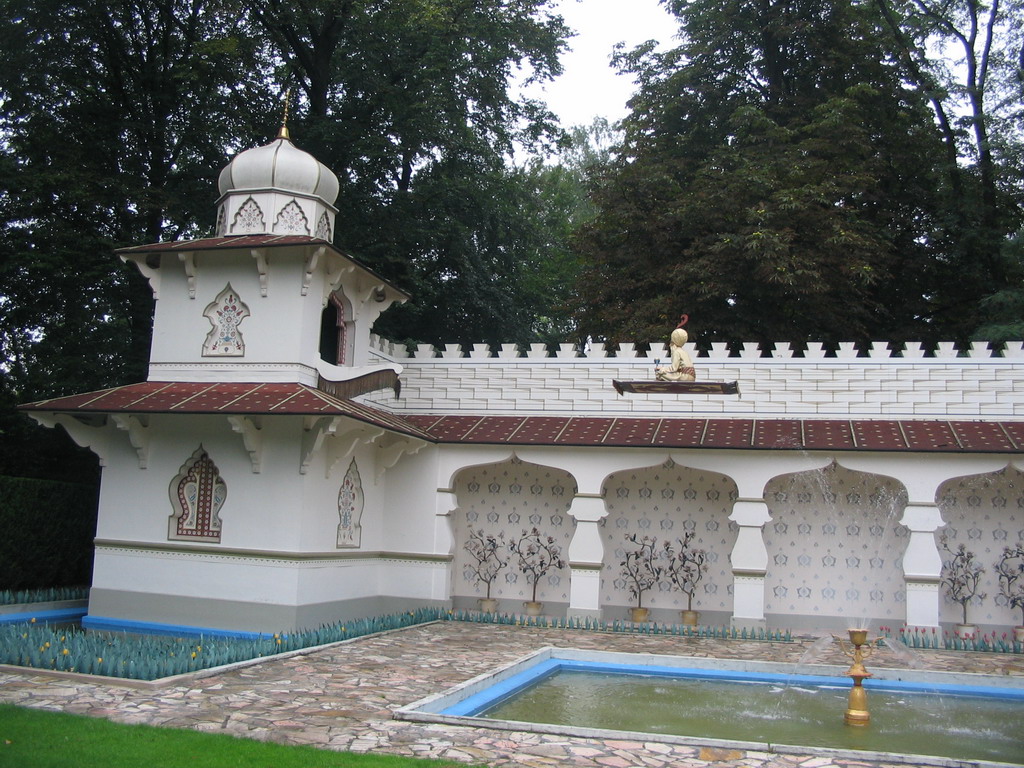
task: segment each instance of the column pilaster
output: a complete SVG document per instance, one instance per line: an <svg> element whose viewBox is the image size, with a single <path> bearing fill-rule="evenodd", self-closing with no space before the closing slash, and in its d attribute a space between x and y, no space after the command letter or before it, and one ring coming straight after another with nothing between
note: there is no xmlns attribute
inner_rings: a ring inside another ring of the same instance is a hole
<svg viewBox="0 0 1024 768"><path fill-rule="evenodd" d="M607 514L603 498L598 494L576 494L569 510L576 522L576 529L569 546L568 557L571 576L570 591L570 602L567 615L571 617L582 617L599 618L601 614L600 597L600 582L603 563L604 550L600 535L599 521Z"/></svg>
<svg viewBox="0 0 1024 768"><path fill-rule="evenodd" d="M744 627L765 626L764 608L765 604L765 578L768 562L768 555L763 538L763 526L771 520L767 505L762 499L740 499L736 501L729 519L740 527L731 556L733 579L733 597L734 601L732 623Z"/></svg>
<svg viewBox="0 0 1024 768"><path fill-rule="evenodd" d="M942 562L935 540L934 532L944 525L940 511L934 503L909 502L899 523L909 530L909 541L903 556L903 566L906 594L906 622L908 626L921 627L939 627L941 601L940 586Z"/></svg>

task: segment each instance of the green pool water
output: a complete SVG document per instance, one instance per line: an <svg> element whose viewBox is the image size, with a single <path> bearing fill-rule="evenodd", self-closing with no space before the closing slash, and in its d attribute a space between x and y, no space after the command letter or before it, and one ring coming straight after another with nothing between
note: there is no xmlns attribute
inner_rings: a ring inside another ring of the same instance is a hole
<svg viewBox="0 0 1024 768"><path fill-rule="evenodd" d="M521 692L476 715L487 718L718 739L925 755L1024 764L1024 703L990 698L872 691L868 694L871 723L865 728L846 726L843 721L849 688L808 687L773 683L741 682L560 670Z"/></svg>

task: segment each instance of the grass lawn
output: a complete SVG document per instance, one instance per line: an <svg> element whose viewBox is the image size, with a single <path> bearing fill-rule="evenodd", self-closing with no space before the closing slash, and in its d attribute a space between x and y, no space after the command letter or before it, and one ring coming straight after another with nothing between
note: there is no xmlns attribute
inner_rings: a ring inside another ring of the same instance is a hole
<svg viewBox="0 0 1024 768"><path fill-rule="evenodd" d="M0 767L5 768L436 768L464 765L458 763L398 757L335 752L302 746L289 746L230 736L140 725L122 725L102 719L0 704Z"/></svg>

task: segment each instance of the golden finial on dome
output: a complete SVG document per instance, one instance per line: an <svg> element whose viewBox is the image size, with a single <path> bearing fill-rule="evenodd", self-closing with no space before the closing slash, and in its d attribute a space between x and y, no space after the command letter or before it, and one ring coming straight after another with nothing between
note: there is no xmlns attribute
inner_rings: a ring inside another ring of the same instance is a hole
<svg viewBox="0 0 1024 768"><path fill-rule="evenodd" d="M289 110L291 93L291 88L286 91L284 102L284 110L282 124L276 138L290 140L290 135L287 124L289 114Z"/></svg>

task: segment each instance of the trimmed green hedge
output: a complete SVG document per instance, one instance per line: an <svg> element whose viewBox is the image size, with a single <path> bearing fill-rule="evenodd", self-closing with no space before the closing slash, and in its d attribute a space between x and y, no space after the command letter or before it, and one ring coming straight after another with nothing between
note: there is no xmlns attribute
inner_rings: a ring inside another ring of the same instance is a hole
<svg viewBox="0 0 1024 768"><path fill-rule="evenodd" d="M26 478L0 476L0 589L15 590L90 584L97 513L97 489L91 486Z"/></svg>

